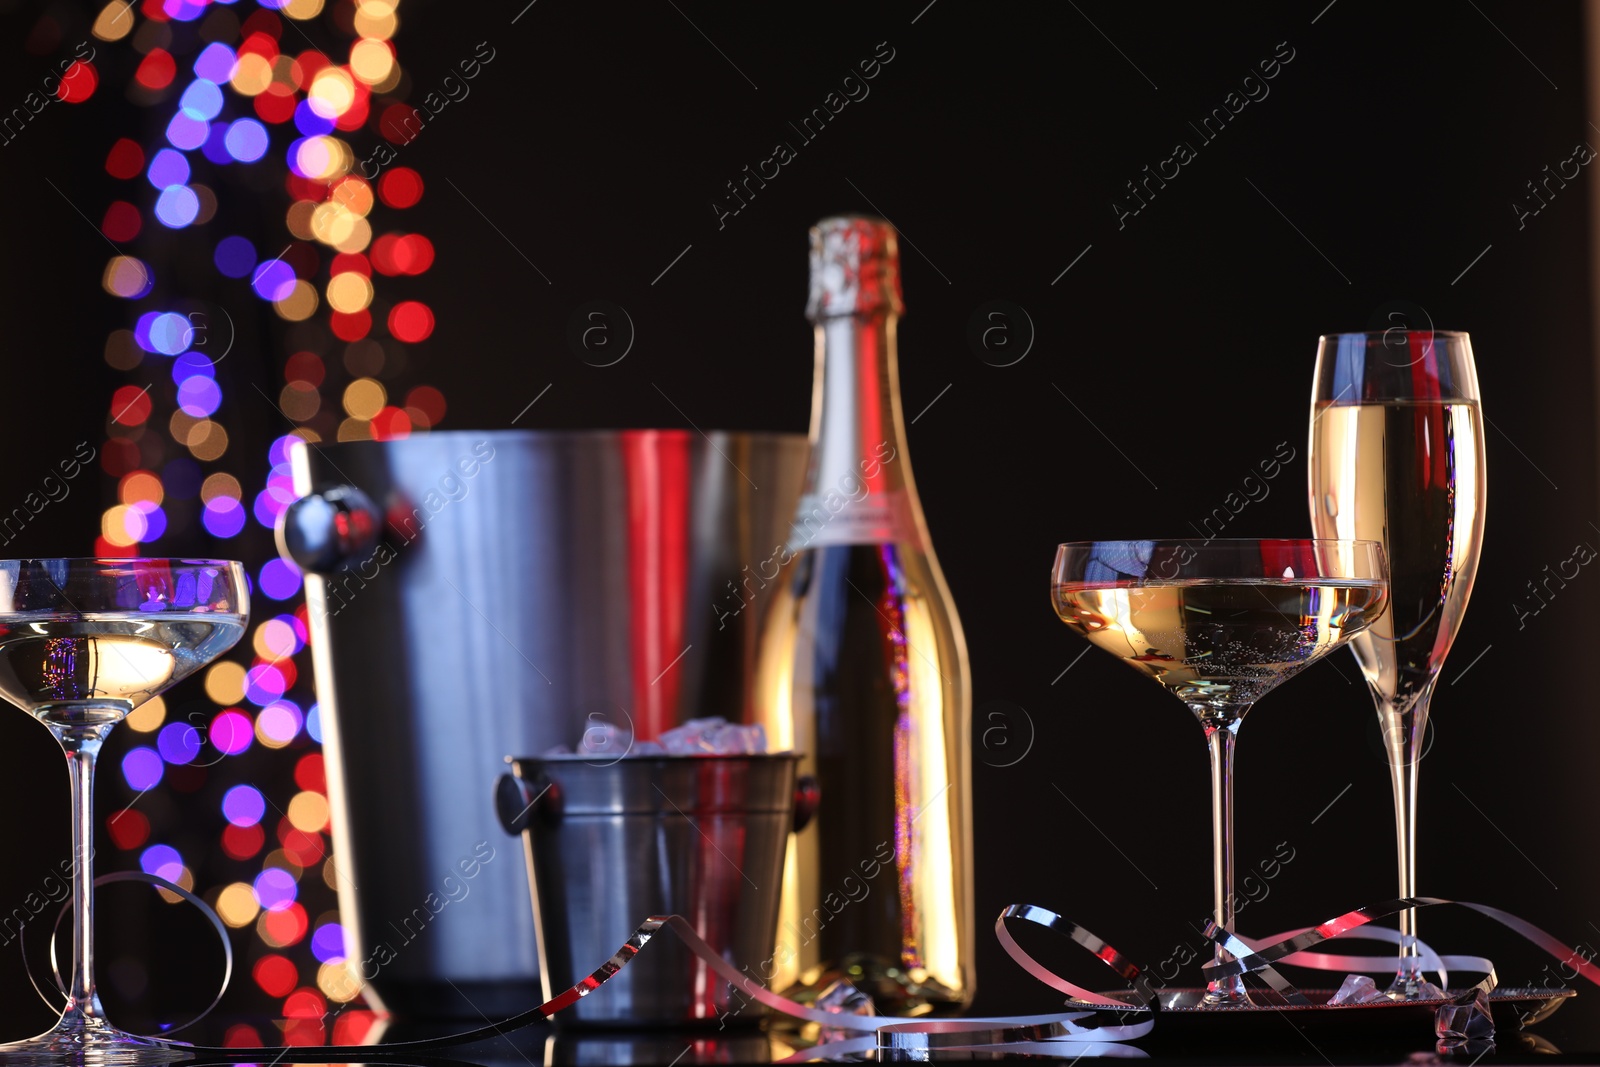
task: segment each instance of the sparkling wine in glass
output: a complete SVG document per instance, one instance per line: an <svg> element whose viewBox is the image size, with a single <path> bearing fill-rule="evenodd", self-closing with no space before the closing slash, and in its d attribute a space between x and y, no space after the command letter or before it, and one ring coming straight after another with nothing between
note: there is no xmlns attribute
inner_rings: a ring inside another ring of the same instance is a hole
<svg viewBox="0 0 1600 1067"><path fill-rule="evenodd" d="M1250 707L1273 688L1368 627L1384 614L1387 598L1387 571L1381 546L1372 540L1207 540L1070 542L1059 547L1053 572L1052 597L1057 614L1071 628L1166 688L1198 717L1207 738L1212 770L1213 912L1216 925L1231 932L1235 908L1232 815L1233 754L1239 726ZM1204 1003L1209 1006L1249 1004L1241 975L1209 982ZM1233 957L1218 946L1215 960L1230 963Z"/></svg>
<svg viewBox="0 0 1600 1067"><path fill-rule="evenodd" d="M1433 691L1466 609L1481 552L1485 491L1484 440L1477 379L1469 338L1464 332L1395 330L1331 335L1320 338L1310 434L1309 503L1317 536L1381 540L1390 562L1391 601L1389 614L1351 644L1375 700L1391 770L1397 830L1399 898L1415 896L1415 847L1418 769ZM1402 949L1391 994L1414 997L1421 983L1414 911L1400 914Z"/></svg>
<svg viewBox="0 0 1600 1067"><path fill-rule="evenodd" d="M93 933L93 777L96 758L110 730L136 707L206 665L238 641L249 611L243 568L237 562L169 559L35 559L0 561L0 696L45 724L63 747L71 779L73 858L73 965L67 1003L59 1022L44 1035L0 1046L0 1062L63 1062L112 1065L162 1062L187 1057L184 1045L120 1032L107 1021L95 987Z"/></svg>

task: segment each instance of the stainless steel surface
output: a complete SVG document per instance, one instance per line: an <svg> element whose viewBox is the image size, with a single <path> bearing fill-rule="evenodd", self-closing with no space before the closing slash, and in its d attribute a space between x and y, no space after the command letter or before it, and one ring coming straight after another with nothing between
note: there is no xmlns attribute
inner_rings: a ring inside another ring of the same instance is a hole
<svg viewBox="0 0 1600 1067"><path fill-rule="evenodd" d="M674 913L684 916L723 957L764 977L773 973L777 918L786 846L797 819L796 794L815 792L796 779L797 754L751 756L663 756L601 761L575 758L513 760L513 787L497 789L506 828L520 825L530 877L545 1000L576 983L617 950L645 917ZM599 989L554 1018L557 1024L662 1026L715 1020L727 1026L758 1023L762 1007L736 994L682 943L664 936ZM530 798L520 813L512 799Z"/></svg>
<svg viewBox="0 0 1600 1067"><path fill-rule="evenodd" d="M327 754L342 915L350 960L389 1010L422 1017L511 1013L535 1002L538 967L524 866L507 856L490 796L504 756L575 744L598 720L655 730L698 715L740 719L748 699L757 630L771 594L749 594L748 574L786 537L806 459L802 436L666 431L582 432L436 432L388 442L355 442L294 449L296 489L314 495L289 509L279 539L306 569L314 662ZM382 518L375 554L351 556L365 512L353 486Z"/></svg>

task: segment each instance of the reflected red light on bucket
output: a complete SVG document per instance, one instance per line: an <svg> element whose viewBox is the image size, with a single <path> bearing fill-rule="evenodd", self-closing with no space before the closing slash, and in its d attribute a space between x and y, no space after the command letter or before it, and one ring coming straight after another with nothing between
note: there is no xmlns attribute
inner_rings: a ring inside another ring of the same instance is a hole
<svg viewBox="0 0 1600 1067"><path fill-rule="evenodd" d="M630 643L635 711L634 734L640 740L652 740L675 723L681 675L674 669L683 652L683 606L688 581L688 531L689 460L686 436L655 431L629 431L622 434L622 455L628 491L628 586L634 590L638 607L630 619Z"/></svg>

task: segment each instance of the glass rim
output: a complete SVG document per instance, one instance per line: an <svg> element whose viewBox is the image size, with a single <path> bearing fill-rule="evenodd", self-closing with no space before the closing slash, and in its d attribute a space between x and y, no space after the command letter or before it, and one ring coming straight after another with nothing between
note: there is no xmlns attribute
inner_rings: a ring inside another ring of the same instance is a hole
<svg viewBox="0 0 1600 1067"><path fill-rule="evenodd" d="M230 567L235 566L244 567L243 561L201 558L179 557L40 557L17 557L0 560L0 565L8 563L56 563L98 565L162 564L173 565Z"/></svg>
<svg viewBox="0 0 1600 1067"><path fill-rule="evenodd" d="M1194 548L1196 543L1201 547L1217 544L1238 546L1242 545L1268 543L1283 545L1347 545L1352 546L1369 545L1383 548L1383 542L1373 539L1239 537L1221 537L1205 539L1185 538L1172 538L1088 540L1061 542L1057 545L1058 550L1103 545L1181 544Z"/></svg>
<svg viewBox="0 0 1600 1067"><path fill-rule="evenodd" d="M1436 337L1469 339L1469 331L1441 329L1414 329L1398 327L1392 327L1383 330L1345 331L1320 334L1319 341L1325 341L1346 338L1384 338L1394 333L1411 334L1424 334Z"/></svg>

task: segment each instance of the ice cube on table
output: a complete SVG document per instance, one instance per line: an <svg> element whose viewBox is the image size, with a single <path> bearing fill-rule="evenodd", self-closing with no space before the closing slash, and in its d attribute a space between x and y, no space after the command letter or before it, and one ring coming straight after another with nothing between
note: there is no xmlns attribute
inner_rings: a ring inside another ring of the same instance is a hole
<svg viewBox="0 0 1600 1067"><path fill-rule="evenodd" d="M642 757L649 756L658 756L667 754L667 749L657 741L644 740L646 741L636 741L629 753L630 756Z"/></svg>
<svg viewBox="0 0 1600 1067"><path fill-rule="evenodd" d="M871 1017L877 1015L872 999L864 993L847 979L839 978L819 992L814 1005L816 1009L831 1013Z"/></svg>
<svg viewBox="0 0 1600 1067"><path fill-rule="evenodd" d="M877 1015L872 999L846 979L840 978L821 990L814 1004L816 1009L833 1014L872 1017ZM822 1024L818 1035L822 1043L845 1040L859 1036L861 1032Z"/></svg>
<svg viewBox="0 0 1600 1067"><path fill-rule="evenodd" d="M1492 1041L1495 1033L1492 1014L1486 994L1480 990L1473 990L1470 995L1464 994L1453 1002L1440 1006L1435 1013L1436 1036L1442 1044L1475 1041Z"/></svg>
<svg viewBox="0 0 1600 1067"><path fill-rule="evenodd" d="M1377 988L1373 979L1365 975L1349 974L1336 993L1327 1002L1327 1006L1334 1006L1368 1004L1391 999L1387 994Z"/></svg>

